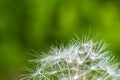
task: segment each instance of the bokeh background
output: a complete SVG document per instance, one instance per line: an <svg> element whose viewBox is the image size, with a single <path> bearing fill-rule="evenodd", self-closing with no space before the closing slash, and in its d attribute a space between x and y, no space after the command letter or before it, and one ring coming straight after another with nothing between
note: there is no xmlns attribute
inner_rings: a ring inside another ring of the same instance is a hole
<svg viewBox="0 0 120 80"><path fill-rule="evenodd" d="M73 38L75 34L79 37L82 37L80 36L90 33L92 37L93 36L97 34L100 34L101 38L105 40L106 42L110 44L110 48L113 52L113 54L117 55L116 58L119 59L120 47L120 0L0 0L0 80L18 80L20 76L24 71L20 69L23 66L29 65L30 64L26 61L33 58L29 53L31 53L32 55L31 49L34 50L33 53L34 55L34 51L39 52L45 51L48 50L49 46L56 43L56 42L60 43L63 42L67 43L72 36Z"/></svg>

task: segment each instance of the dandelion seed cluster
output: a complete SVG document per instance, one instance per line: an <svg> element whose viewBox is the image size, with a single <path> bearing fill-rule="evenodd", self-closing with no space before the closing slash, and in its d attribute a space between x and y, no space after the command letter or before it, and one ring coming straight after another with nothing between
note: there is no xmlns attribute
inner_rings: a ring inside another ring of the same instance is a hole
<svg viewBox="0 0 120 80"><path fill-rule="evenodd" d="M32 61L36 62L36 65L34 70L28 68L29 73L24 75L20 80L120 80L120 70L116 67L118 66L116 62L116 64L110 64L111 57L109 55L110 51L106 50L106 44L101 42L95 42L91 39L85 39L81 40L74 40L69 43L66 47L62 46L58 47L52 47L47 56L44 52L43 56L38 59L32 60Z"/></svg>

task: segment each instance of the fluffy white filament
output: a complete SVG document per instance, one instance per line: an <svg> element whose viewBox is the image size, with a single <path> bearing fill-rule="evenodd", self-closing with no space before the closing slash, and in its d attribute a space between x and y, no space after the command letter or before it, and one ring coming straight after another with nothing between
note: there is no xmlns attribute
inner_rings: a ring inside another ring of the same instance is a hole
<svg viewBox="0 0 120 80"><path fill-rule="evenodd" d="M82 40L84 41L77 40L73 40L75 41L71 41L66 47L53 47L50 51L48 55L45 54L44 53L42 58L34 60L32 61L36 62L37 66L35 70L30 71L30 73L25 75L24 76L24 77L19 80L120 80L120 70L116 68L116 65L108 63L110 62L111 57L107 55L109 55L109 51L106 50L106 44L105 44L101 42L95 42L92 40Z"/></svg>

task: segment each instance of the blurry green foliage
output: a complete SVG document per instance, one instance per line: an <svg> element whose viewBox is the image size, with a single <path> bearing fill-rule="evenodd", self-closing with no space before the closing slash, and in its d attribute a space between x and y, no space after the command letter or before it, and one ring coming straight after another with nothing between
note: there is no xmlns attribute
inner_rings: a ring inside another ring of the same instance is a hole
<svg viewBox="0 0 120 80"><path fill-rule="evenodd" d="M66 41L75 34L80 37L81 36L90 32L93 35L100 33L103 39L107 41L107 42L111 44L111 49L117 54L115 55L120 55L119 53L120 49L120 1L118 0L0 0L0 80L17 80L21 73L20 69L25 63L27 66L26 62L30 57L31 56L26 53L31 49L36 50L43 51L56 41L60 42L65 40Z"/></svg>

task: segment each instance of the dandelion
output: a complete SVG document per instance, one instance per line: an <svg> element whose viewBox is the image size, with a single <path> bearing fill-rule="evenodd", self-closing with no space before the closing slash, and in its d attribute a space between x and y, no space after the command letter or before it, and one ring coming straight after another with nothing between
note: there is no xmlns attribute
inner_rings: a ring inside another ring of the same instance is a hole
<svg viewBox="0 0 120 80"><path fill-rule="evenodd" d="M120 70L117 68L118 64L110 64L111 57L109 55L110 51L106 50L106 44L101 42L102 41L98 42L98 41L96 42L91 39L90 40L86 39L81 40L83 41L78 40L74 40L69 43L66 47L60 46L59 48L57 47L52 47L50 51L47 53L49 53L48 55L44 54L42 55L44 56L37 59L31 61L37 62L36 63L35 70L29 69L28 68L29 73L25 75L19 80L120 80Z"/></svg>

